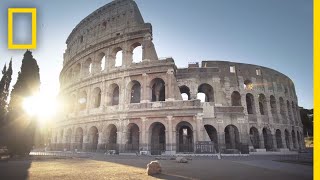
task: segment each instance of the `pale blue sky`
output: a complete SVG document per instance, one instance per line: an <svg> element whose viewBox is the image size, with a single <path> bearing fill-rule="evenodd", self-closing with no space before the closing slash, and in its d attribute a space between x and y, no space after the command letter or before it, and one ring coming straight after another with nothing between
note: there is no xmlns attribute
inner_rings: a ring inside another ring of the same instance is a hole
<svg viewBox="0 0 320 180"><path fill-rule="evenodd" d="M136 0L145 21L153 24L154 41L159 57L173 57L178 67L186 67L189 62L195 62L203 60L224 60L261 65L275 69L285 74L293 80L295 84L300 106L307 108L313 108L313 34L312 0L202 0L198 1L192 0ZM53 96L57 94L59 86L58 79L63 60L62 56L66 47L65 42L72 29L85 17L111 0L43 0L39 1L27 0L12 0L8 1L0 1L0 43L0 68L13 57L14 63L14 76L13 85L20 66L24 51L7 50L7 7L36 7L38 11L38 49L33 53L39 64L42 84L42 91L48 91Z"/></svg>

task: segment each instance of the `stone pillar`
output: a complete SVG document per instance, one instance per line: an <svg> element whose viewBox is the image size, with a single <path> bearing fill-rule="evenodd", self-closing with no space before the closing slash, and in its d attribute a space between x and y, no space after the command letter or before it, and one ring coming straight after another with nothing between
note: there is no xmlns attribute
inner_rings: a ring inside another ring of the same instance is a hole
<svg viewBox="0 0 320 180"><path fill-rule="evenodd" d="M204 139L203 135L204 131L203 118L203 114L196 114L198 115L194 116L194 119L196 123L196 128L197 132L196 137L196 141L203 141Z"/></svg>
<svg viewBox="0 0 320 180"><path fill-rule="evenodd" d="M143 80L141 81L143 81L141 85L142 90L142 94L140 95L142 95L141 102L142 103L150 102L151 97L150 99L149 94L149 85L148 78L148 74L144 73L142 74Z"/></svg>
<svg viewBox="0 0 320 180"><path fill-rule="evenodd" d="M173 79L175 79L173 72L174 74L174 70L172 69L168 69L166 78L167 80L167 81L165 85L165 99L171 101L169 100L174 100L174 95L175 95L173 83L172 84Z"/></svg>
<svg viewBox="0 0 320 180"><path fill-rule="evenodd" d="M276 136L275 133L273 134L271 134L272 141L273 143L273 147L274 149L278 149L277 144Z"/></svg>
<svg viewBox="0 0 320 180"><path fill-rule="evenodd" d="M145 117L141 117L142 128L141 131L141 138L140 149L141 147L143 151L146 151L147 150L147 146L148 142L147 143L147 139L146 135L147 137L146 130L146 124L147 118Z"/></svg>
<svg viewBox="0 0 320 180"><path fill-rule="evenodd" d="M120 131L115 132L117 133L117 143L119 147L118 146L119 149L118 150L119 152L123 152L122 136L122 134L121 129Z"/></svg>
<svg viewBox="0 0 320 180"><path fill-rule="evenodd" d="M260 145L259 143L260 149L264 149L265 148L264 141L263 131L261 130L260 129L259 135ZM259 130L258 129L258 131L259 131Z"/></svg>
<svg viewBox="0 0 320 180"><path fill-rule="evenodd" d="M172 121L174 120L173 116L168 116L167 115L168 129L166 133L166 147L167 145L166 153L171 155L174 154L175 154L175 144L174 146L175 139L173 134L174 132L172 126Z"/></svg>
<svg viewBox="0 0 320 180"><path fill-rule="evenodd" d="M98 141L97 150L99 151L100 150L104 150L103 135L102 131L101 133L100 131L98 134Z"/></svg>
<svg viewBox="0 0 320 180"><path fill-rule="evenodd" d="M82 149L85 151L86 149L87 151L89 147L89 143L88 140L89 142L88 135L84 135L83 138L83 145Z"/></svg>
<svg viewBox="0 0 320 180"><path fill-rule="evenodd" d="M114 55L110 54L109 53L106 59L106 63L108 67L107 66L107 71L109 71L115 67L115 61L116 57Z"/></svg>
<svg viewBox="0 0 320 180"><path fill-rule="evenodd" d="M123 62L122 66L125 67L129 67L131 64L133 60L132 57L133 59L133 53L131 51L127 50L123 50L123 56L122 60L123 58Z"/></svg>
<svg viewBox="0 0 320 180"><path fill-rule="evenodd" d="M289 145L290 145L289 149L292 150L293 149L293 145L292 132L290 133L289 131Z"/></svg>

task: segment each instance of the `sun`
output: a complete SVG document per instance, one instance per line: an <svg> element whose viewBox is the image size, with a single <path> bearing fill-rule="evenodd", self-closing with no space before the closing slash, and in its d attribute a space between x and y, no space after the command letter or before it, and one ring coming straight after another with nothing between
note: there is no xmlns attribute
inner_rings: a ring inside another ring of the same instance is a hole
<svg viewBox="0 0 320 180"><path fill-rule="evenodd" d="M38 119L38 121L43 122L47 121L53 117L56 114L57 110L57 102L55 97L52 97L42 93L40 93L38 94L33 96L27 97L23 100L23 102L22 106L24 110L28 115L32 116L36 116Z"/></svg>

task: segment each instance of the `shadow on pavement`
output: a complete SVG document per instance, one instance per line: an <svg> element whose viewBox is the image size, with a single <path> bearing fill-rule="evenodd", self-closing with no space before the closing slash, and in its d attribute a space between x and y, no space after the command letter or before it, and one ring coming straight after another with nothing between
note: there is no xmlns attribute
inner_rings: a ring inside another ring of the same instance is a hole
<svg viewBox="0 0 320 180"><path fill-rule="evenodd" d="M4 161L0 161L0 179L3 180L21 180L28 179L28 171L31 166L32 161L31 160L19 159L10 159L12 160Z"/></svg>

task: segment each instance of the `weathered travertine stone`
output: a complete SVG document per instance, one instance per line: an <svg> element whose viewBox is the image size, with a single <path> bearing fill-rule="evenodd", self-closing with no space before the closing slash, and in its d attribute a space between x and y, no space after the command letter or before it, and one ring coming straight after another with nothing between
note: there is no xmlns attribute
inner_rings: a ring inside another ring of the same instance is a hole
<svg viewBox="0 0 320 180"><path fill-rule="evenodd" d="M151 175L160 174L162 170L161 167L160 163L157 161L152 161L148 164L147 165L147 174L153 176Z"/></svg>
<svg viewBox="0 0 320 180"><path fill-rule="evenodd" d="M73 29L66 42L67 48L64 54L63 68L60 74L60 92L59 97L65 106L65 111L59 115L52 130L51 149L70 151L76 149L80 151L107 152L111 150L117 154L122 153L149 155L173 155L181 153L244 153L260 151L277 151L298 150L304 148L302 123L300 119L298 102L293 81L282 73L269 68L256 65L223 61L205 61L189 64L188 68L177 68L173 58L163 58L159 59L153 41L151 24L145 22L134 0L115 0L90 14ZM134 61L133 56L137 47L141 47L142 57L139 61ZM199 102L198 96L204 96L204 102Z"/></svg>
<svg viewBox="0 0 320 180"><path fill-rule="evenodd" d="M183 157L177 157L176 160L176 162L181 163L188 163L188 162L187 158Z"/></svg>

